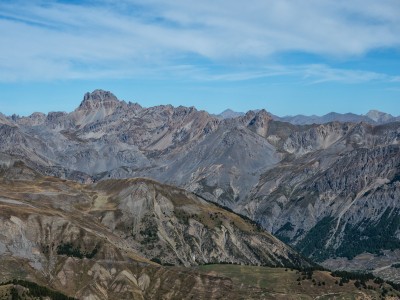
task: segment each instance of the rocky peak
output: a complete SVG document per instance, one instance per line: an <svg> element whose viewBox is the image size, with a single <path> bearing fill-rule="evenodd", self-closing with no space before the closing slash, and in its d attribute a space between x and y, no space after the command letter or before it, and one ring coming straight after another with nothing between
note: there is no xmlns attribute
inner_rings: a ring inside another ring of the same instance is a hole
<svg viewBox="0 0 400 300"><path fill-rule="evenodd" d="M119 109L128 107L128 104L126 102L118 100L118 98L113 94L111 92L97 89L90 93L86 93L79 107L71 114L75 124L81 126L88 124L88 123L97 122L114 113Z"/></svg>
<svg viewBox="0 0 400 300"><path fill-rule="evenodd" d="M264 137L266 137L268 129L269 122L273 120L272 116L265 110L263 108L262 110L254 111L248 111L242 119L242 123L246 126L251 130Z"/></svg>
<svg viewBox="0 0 400 300"><path fill-rule="evenodd" d="M264 109L260 109L262 110L257 110L256 113L256 117L266 119L269 121L273 119L272 118L271 114Z"/></svg>
<svg viewBox="0 0 400 300"><path fill-rule="evenodd" d="M251 110L244 114L243 119L244 120L250 120L254 118L266 118L272 120L272 118L271 114L270 114L264 109L260 109L262 110Z"/></svg>
<svg viewBox="0 0 400 300"><path fill-rule="evenodd" d="M111 92L98 89L96 89L91 93L87 92L84 96L83 100L80 105L78 109L81 110L89 110L94 109L102 107L109 108L118 106L120 102L116 96L112 93Z"/></svg>
<svg viewBox="0 0 400 300"><path fill-rule="evenodd" d="M193 106L189 107L181 106L179 106L175 108L174 112L174 116L179 117L187 116L188 115L194 112L197 112L197 109L194 107Z"/></svg>

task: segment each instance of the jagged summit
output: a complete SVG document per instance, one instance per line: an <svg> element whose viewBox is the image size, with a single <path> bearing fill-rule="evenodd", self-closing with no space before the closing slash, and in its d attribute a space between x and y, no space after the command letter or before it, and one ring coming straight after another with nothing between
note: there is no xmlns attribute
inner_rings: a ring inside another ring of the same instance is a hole
<svg viewBox="0 0 400 300"><path fill-rule="evenodd" d="M121 103L118 99L114 94L109 91L105 91L100 89L97 89L90 93L90 92L85 93L83 100L80 105L78 109L90 109L105 105L115 105Z"/></svg>
<svg viewBox="0 0 400 300"><path fill-rule="evenodd" d="M126 102L119 100L113 93L99 89L97 89L90 93L89 92L85 94L83 100L80 105L72 114L76 124L79 125L83 125L92 122L104 119L106 117L114 113L118 108L122 107L127 106Z"/></svg>
<svg viewBox="0 0 400 300"><path fill-rule="evenodd" d="M270 113L269 113L264 109L260 109L262 110L254 110L256 111L251 110L246 113L242 118L241 116L242 123L254 132L255 132L261 136L266 137L268 130L268 126L269 124L273 119Z"/></svg>
<svg viewBox="0 0 400 300"><path fill-rule="evenodd" d="M97 89L92 92L87 92L84 96L84 101L91 100L96 101L113 100L118 101L117 97L111 92L100 89Z"/></svg>

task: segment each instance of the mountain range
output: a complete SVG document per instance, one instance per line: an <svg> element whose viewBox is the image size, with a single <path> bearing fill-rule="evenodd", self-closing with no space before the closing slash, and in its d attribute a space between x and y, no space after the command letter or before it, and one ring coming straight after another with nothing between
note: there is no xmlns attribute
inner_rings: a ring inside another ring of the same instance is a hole
<svg viewBox="0 0 400 300"><path fill-rule="evenodd" d="M287 116L281 117L271 114L272 118L277 121L281 121L290 123L295 125L318 124L323 124L331 122L350 122L354 123L363 122L368 123L372 125L379 125L394 122L400 121L400 116L395 117L390 114L376 110L370 110L367 114L363 115L359 115L351 113L339 114L341 113L331 112L323 116L311 115L312 116L303 115ZM236 112L230 109L228 109L215 116L221 119L233 118L240 117L246 114L242 112Z"/></svg>
<svg viewBox="0 0 400 300"><path fill-rule="evenodd" d="M145 108L136 103L121 101L109 91L96 90L85 95L80 105L72 112L35 113L27 117L0 115L0 163L3 180L0 197L7 207L3 212L7 232L23 232L39 222L42 231L21 234L20 239L1 239L0 249L18 249L14 245L25 243L32 249L46 249L53 254L60 246L66 254L74 248L89 256L95 249L105 262L113 252L122 263L129 257L137 261L188 266L213 262L226 262L259 265L307 267L312 265L302 255L332 269L367 271L399 283L400 273L393 264L400 258L400 170L400 122L390 115L373 111L364 116L331 114L321 117L276 117L264 110L250 111L244 114L229 111L217 116L189 107L165 105ZM58 256L32 255L15 251L10 256L27 262L27 268L34 267L54 277L59 268ZM53 286L66 290L61 279ZM38 208L47 221L38 221ZM83 244L72 244L78 235ZM111 280L104 289L111 293ZM35 207L37 198L45 206ZM101 248L90 248L89 245L105 245ZM19 216L15 208L26 211ZM92 291L101 287L88 287ZM70 288L77 291L78 285Z"/></svg>

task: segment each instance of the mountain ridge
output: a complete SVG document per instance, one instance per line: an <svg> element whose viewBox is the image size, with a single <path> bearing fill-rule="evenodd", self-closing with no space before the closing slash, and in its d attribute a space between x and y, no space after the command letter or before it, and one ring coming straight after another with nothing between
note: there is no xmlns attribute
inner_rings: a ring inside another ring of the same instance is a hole
<svg viewBox="0 0 400 300"><path fill-rule="evenodd" d="M400 121L400 116L394 116L388 113L374 109L370 109L366 114L344 113L330 112L324 115L304 115L300 114L296 115L279 116L269 113L274 119L274 120L288 122L295 125L322 124L336 121L343 122L365 122L376 125ZM74 111L85 110L102 109L111 111L117 107L125 109L129 106L135 107L136 110L144 109L146 108L137 103L126 102L123 100L119 100L112 92L99 89L97 89L92 92L85 93L83 99ZM208 114L211 116L221 120L242 117L248 112L239 112L228 108L218 114ZM34 112L30 115L21 117L17 115L7 116L2 117L13 120L20 119L27 121L29 119L39 119L43 118L43 113L38 112ZM50 112L46 115L59 114L69 114L65 112L57 111L59 112ZM153 107L169 107L174 108L172 105L159 105ZM261 109L248 110L256 112L263 109ZM100 118L107 115L99 116ZM152 108L151 106L146 109Z"/></svg>
<svg viewBox="0 0 400 300"><path fill-rule="evenodd" d="M362 113L361 115L352 113L341 113L331 112L321 116L317 115L304 115L300 114L291 116L284 116L282 117L272 114L274 120L286 122L296 125L321 124L338 121L339 122L354 122L352 123L364 122L369 123L375 125L379 125L392 122L396 122L400 120L399 116L395 117L390 114L373 109L369 111L364 115ZM216 116L222 119L233 118L240 117L246 114L242 112L238 112L228 109L217 115Z"/></svg>

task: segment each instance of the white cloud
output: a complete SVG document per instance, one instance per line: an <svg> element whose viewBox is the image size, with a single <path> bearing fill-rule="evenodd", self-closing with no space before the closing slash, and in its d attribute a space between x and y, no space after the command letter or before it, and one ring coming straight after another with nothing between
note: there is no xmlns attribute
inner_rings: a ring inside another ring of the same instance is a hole
<svg viewBox="0 0 400 300"><path fill-rule="evenodd" d="M339 59L362 55L374 49L385 48L398 48L400 44L400 1L381 1L367 0L339 1L315 0L304 1L286 0L273 1L253 0L248 1L206 0L197 2L181 0L170 1L160 0L137 1L124 0L115 5L115 1L91 1L86 4L77 5L38 1L6 2L0 4L0 81L69 79L74 78L129 77L161 72L181 74L185 72L196 78L208 77L217 80L243 80L260 77L292 74L311 79L315 82L336 81L359 82L369 80L395 80L384 75L372 72L340 70L323 65L308 65L297 67L284 66L278 67L270 60L271 55L288 51L299 51ZM249 70L219 73L213 70L214 64L232 67L238 60L249 64ZM190 65L185 71L173 66ZM200 60L210 64L196 63Z"/></svg>

